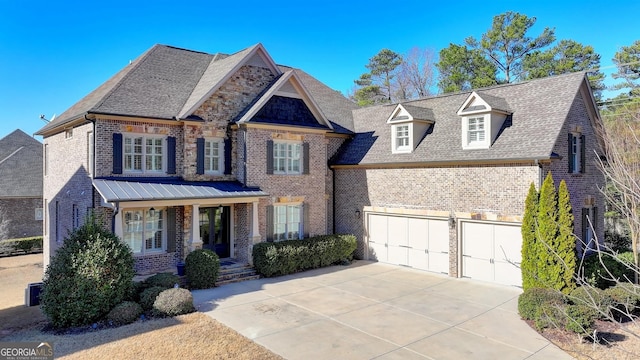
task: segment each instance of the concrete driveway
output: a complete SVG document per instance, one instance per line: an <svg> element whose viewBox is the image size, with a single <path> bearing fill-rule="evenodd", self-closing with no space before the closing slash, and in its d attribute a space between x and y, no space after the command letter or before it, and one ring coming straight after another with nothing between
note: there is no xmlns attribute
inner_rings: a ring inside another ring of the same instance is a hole
<svg viewBox="0 0 640 360"><path fill-rule="evenodd" d="M571 357L550 343L522 321L517 313L517 299L522 290L462 279L458 279L386 264L358 261L349 266L336 266L275 278L254 280L193 292L194 300L198 309L272 351L288 359L557 359L571 359Z"/></svg>

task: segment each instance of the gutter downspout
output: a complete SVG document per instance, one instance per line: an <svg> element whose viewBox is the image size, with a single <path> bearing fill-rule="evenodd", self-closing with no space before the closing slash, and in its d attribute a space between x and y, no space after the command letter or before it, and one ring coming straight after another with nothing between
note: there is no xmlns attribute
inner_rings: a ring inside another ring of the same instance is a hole
<svg viewBox="0 0 640 360"><path fill-rule="evenodd" d="M247 185L247 147L248 135L246 127L244 127L243 132L243 175L244 173L243 180L243 184L245 188Z"/></svg>
<svg viewBox="0 0 640 360"><path fill-rule="evenodd" d="M332 195L331 193L332 199L332 230L333 234L336 234L336 196L335 198L336 191L336 176L335 169L330 168L332 173Z"/></svg>
<svg viewBox="0 0 640 360"><path fill-rule="evenodd" d="M112 231L115 235L116 231L116 226L115 221L116 223L116 218L119 214L120 210L119 206L119 202L115 202L114 205L114 213L112 217Z"/></svg>
<svg viewBox="0 0 640 360"><path fill-rule="evenodd" d="M92 180L95 178L95 174L96 168L95 170L96 144L96 123L95 119L92 119L88 118L87 114L84 115L85 120L92 123L93 129L93 158L88 160L93 162L91 178ZM95 209L95 195L96 190L92 183L91 190L92 197L91 201L91 205L92 209Z"/></svg>

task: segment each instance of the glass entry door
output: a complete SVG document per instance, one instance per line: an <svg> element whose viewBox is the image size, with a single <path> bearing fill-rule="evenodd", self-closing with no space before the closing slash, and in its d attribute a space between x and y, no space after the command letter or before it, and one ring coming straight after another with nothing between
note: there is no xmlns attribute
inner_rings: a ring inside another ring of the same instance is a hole
<svg viewBox="0 0 640 360"><path fill-rule="evenodd" d="M230 226L230 212L231 208L228 206L216 207L200 208L199 213L200 235L203 244L203 248L212 250L221 258L226 258L230 257L230 234L229 230Z"/></svg>

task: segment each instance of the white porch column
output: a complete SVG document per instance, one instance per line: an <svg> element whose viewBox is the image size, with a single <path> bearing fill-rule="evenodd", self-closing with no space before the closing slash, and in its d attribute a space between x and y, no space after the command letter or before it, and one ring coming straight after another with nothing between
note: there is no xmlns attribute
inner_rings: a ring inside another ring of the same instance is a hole
<svg viewBox="0 0 640 360"><path fill-rule="evenodd" d="M259 225L258 206L258 202L253 202L252 205L252 213L251 230L249 235L252 240L253 245L254 244L260 242L261 238L261 237L259 233Z"/></svg>
<svg viewBox="0 0 640 360"><path fill-rule="evenodd" d="M253 266L253 258L252 254L253 244L259 243L262 239L259 232L259 225L258 206L258 202L252 202L252 211L251 224L249 236L249 240L251 243L247 250L248 254L249 263Z"/></svg>
<svg viewBox="0 0 640 360"><path fill-rule="evenodd" d="M192 251L202 248L202 241L200 237L199 220L199 204L192 204L192 221L190 243L189 250Z"/></svg>
<svg viewBox="0 0 640 360"><path fill-rule="evenodd" d="M123 229L123 220L122 222L123 216L121 208L116 215L115 213L114 224L114 232L118 237L122 239L124 234Z"/></svg>

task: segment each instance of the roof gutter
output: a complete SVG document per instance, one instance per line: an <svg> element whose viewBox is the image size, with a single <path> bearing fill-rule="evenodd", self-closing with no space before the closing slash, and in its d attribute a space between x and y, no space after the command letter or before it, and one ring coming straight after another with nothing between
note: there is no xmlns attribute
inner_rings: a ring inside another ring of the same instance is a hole
<svg viewBox="0 0 640 360"><path fill-rule="evenodd" d="M458 160L442 161L420 162L404 162L382 163L349 164L334 164L329 167L333 169L348 168L362 168L366 169L371 168L402 168L413 167L417 168L424 167L440 167L463 166L498 165L520 163L535 165L538 163L548 163L558 158L555 156L550 156L546 158L538 158L540 157L530 158L498 159L492 160Z"/></svg>

